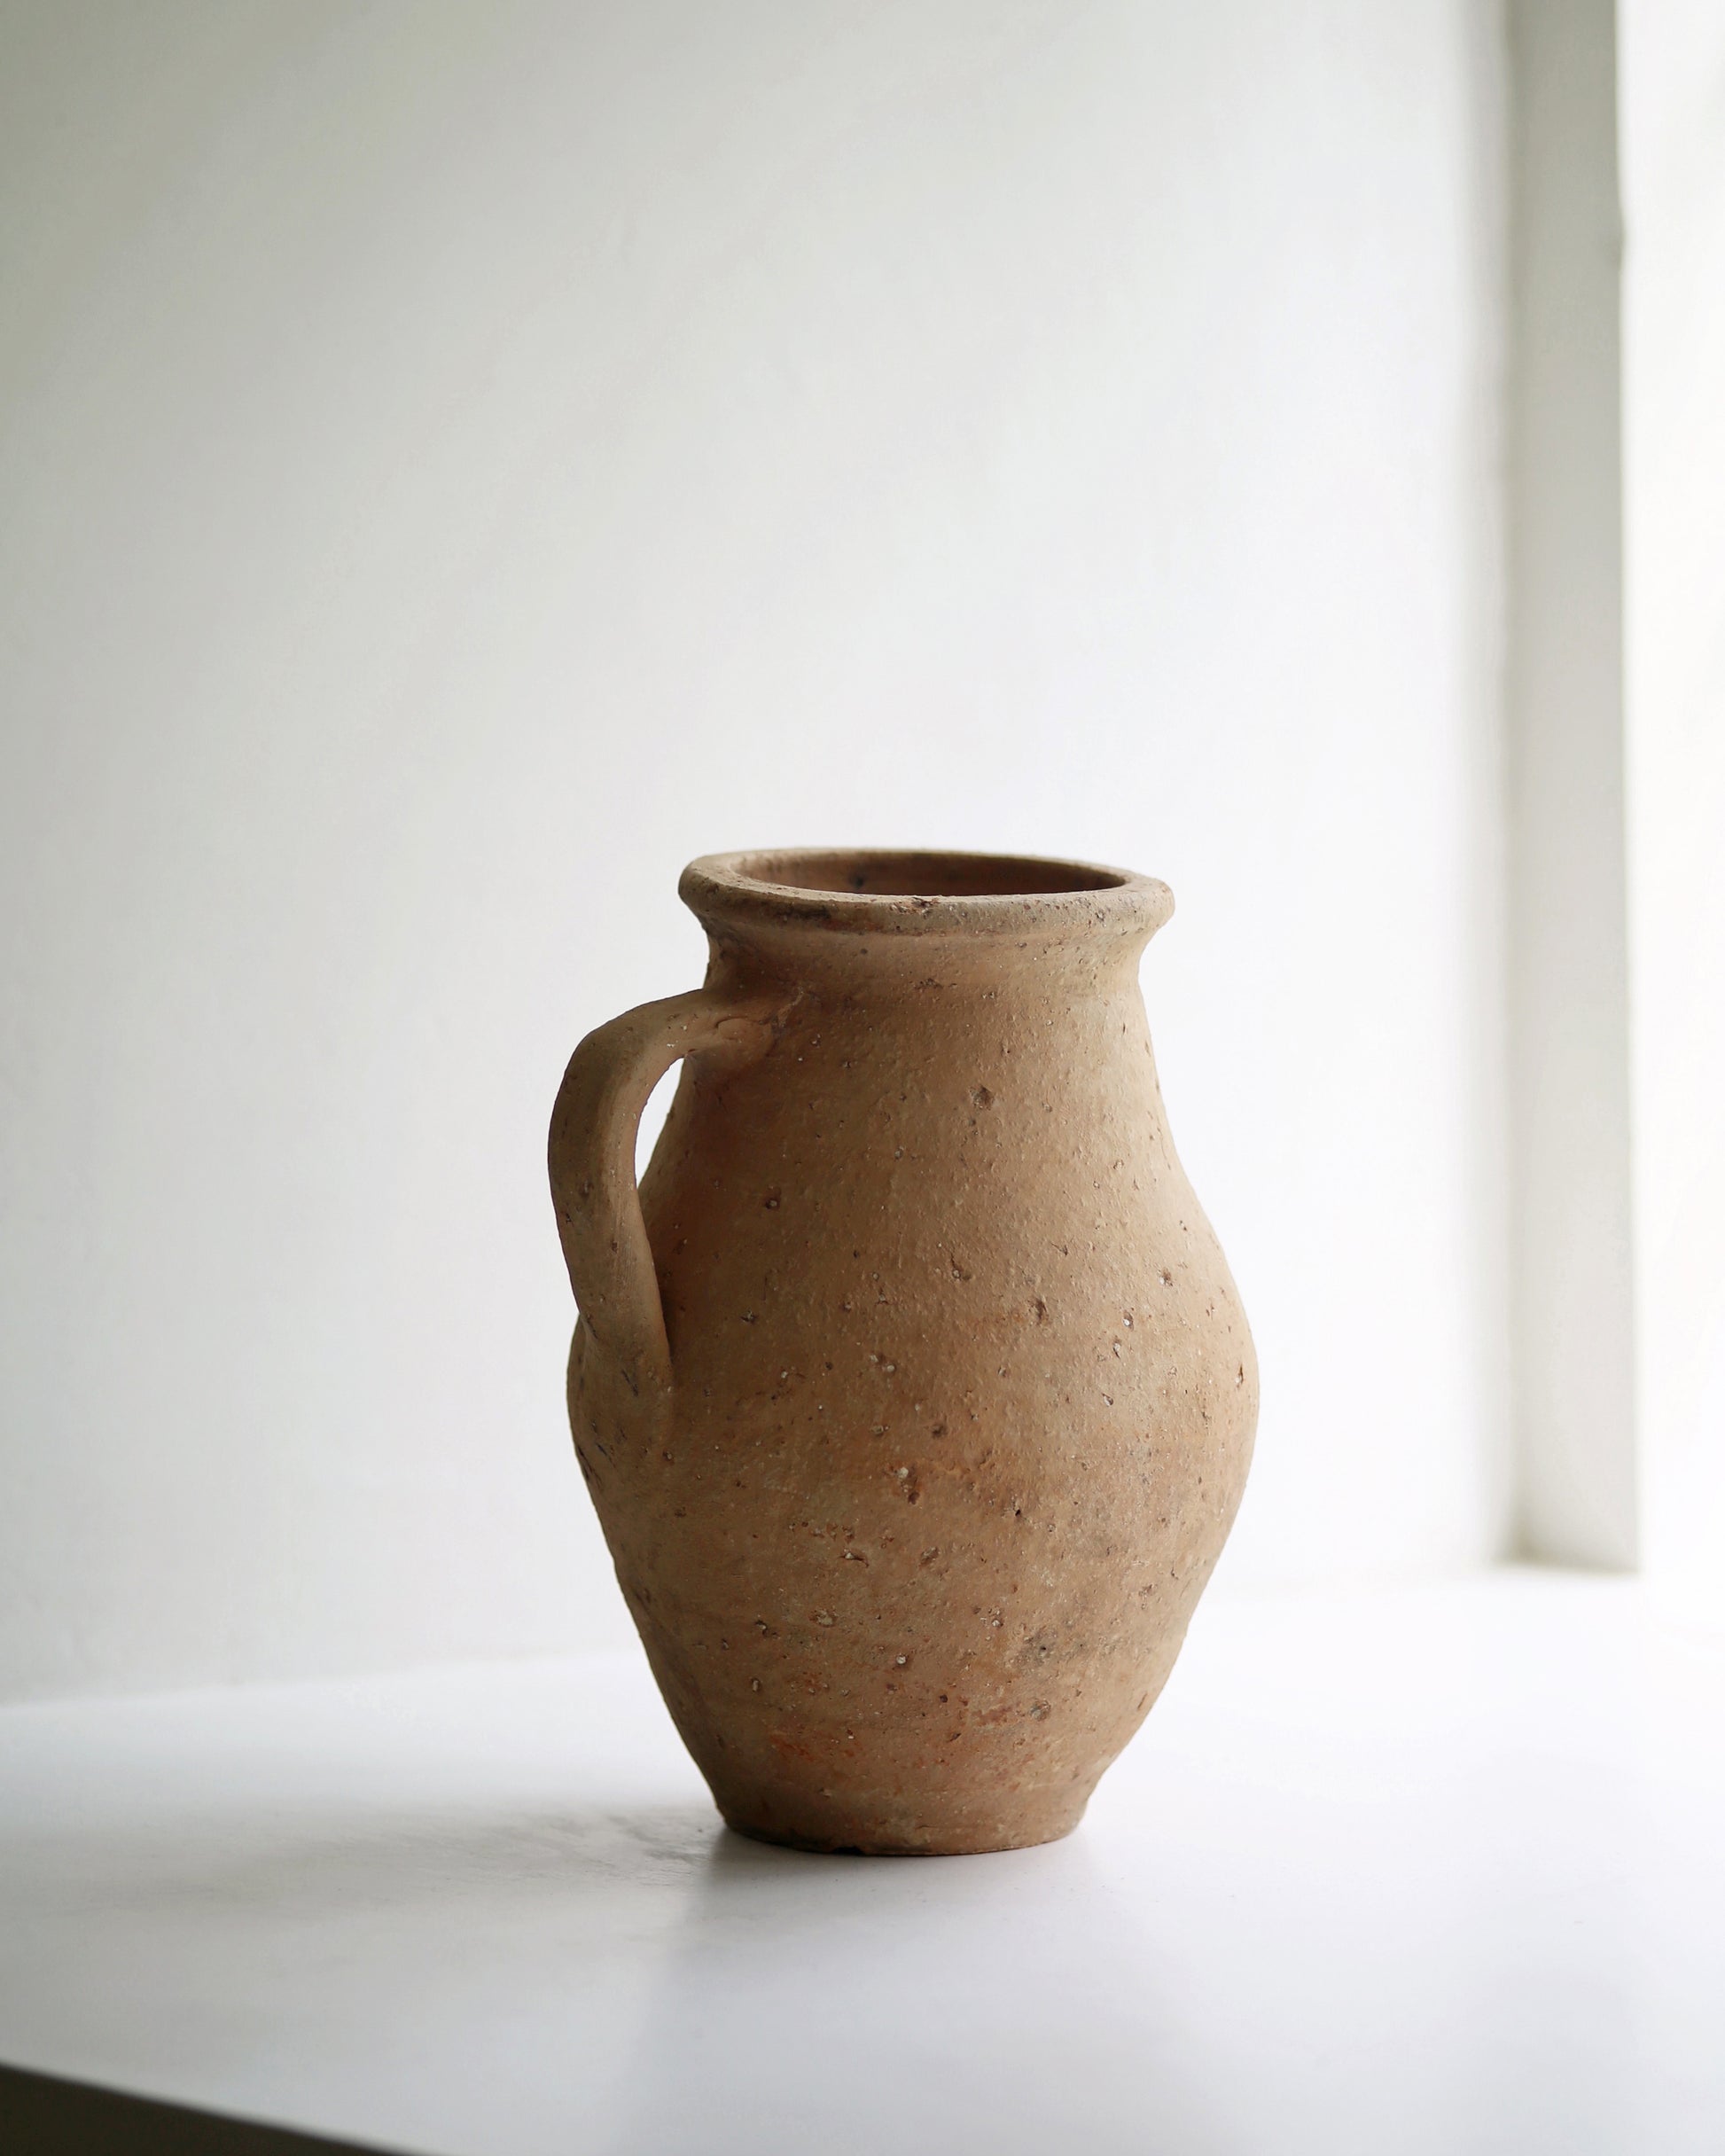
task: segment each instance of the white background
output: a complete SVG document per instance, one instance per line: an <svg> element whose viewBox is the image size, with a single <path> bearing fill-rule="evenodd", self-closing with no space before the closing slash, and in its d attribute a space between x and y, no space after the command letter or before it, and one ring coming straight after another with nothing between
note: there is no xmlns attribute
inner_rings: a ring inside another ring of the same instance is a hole
<svg viewBox="0 0 1725 2156"><path fill-rule="evenodd" d="M1725 133L1719 93L1725 78L1725 19L1712 0L1627 0L1620 12L1620 101L1627 244L1624 274L1627 681L1631 720L1627 777L1639 1370L1638 1421L1644 1493L1646 1569L1669 1611L1725 1630Z"/></svg>
<svg viewBox="0 0 1725 2156"><path fill-rule="evenodd" d="M699 979L701 946L673 890L691 854L756 843L925 843L1074 853L1166 876L1181 909L1149 953L1144 982L1176 1139L1241 1281L1264 1367L1260 1461L1222 1578L1248 1585L1470 1566L1511 1537L1503 1379L1498 421L1503 317L1503 41L1496 11L1467 0L759 4L66 7L9 5L0 90L0 1693L98 1691L621 1641L628 1624L568 1453L560 1380L571 1313L542 1182L542 1131L563 1059L591 1024Z"/></svg>

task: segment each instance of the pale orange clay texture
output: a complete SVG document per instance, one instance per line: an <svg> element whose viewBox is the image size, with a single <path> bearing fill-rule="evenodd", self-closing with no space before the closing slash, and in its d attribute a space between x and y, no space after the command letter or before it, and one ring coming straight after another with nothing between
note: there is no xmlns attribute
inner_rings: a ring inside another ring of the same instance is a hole
<svg viewBox="0 0 1725 2156"><path fill-rule="evenodd" d="M680 887L712 944L705 988L634 1012L588 1036L572 1059L551 1122L550 1183L579 1308L567 1393L577 1455L660 1688L727 1822L747 1835L823 1850L926 1854L993 1851L1064 1836L1162 1689L1238 1505L1256 1426L1257 1365L1237 1291L1169 1139L1137 978L1143 947L1173 910L1165 884L1087 864L967 855L830 852L711 856L691 864ZM636 1126L653 1083L680 1057L681 1084L637 1199L632 1169Z"/></svg>

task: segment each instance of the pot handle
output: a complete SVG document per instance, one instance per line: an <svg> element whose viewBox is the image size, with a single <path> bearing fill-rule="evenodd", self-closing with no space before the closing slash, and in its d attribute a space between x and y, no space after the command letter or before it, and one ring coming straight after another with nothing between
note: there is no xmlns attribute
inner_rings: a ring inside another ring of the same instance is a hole
<svg viewBox="0 0 1725 2156"><path fill-rule="evenodd" d="M580 1314L592 1339L608 1353L631 1394L649 1400L668 1394L672 1382L671 1361L661 1301L635 1177L634 1157L639 1119L652 1089L673 1063L691 1054L722 1055L725 1062L751 1063L772 1043L785 998L739 1000L705 988L641 1005L592 1031L581 1042L568 1065L552 1113L549 1145L550 1181L563 1253Z"/></svg>

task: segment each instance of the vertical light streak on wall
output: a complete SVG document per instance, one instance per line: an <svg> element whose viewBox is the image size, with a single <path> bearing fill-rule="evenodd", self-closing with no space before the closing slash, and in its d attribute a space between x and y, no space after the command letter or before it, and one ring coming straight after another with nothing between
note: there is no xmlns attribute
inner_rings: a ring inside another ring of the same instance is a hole
<svg viewBox="0 0 1725 2156"><path fill-rule="evenodd" d="M1637 1557L1622 679L1619 202L1617 191L1615 10L1612 0L1511 0L1513 351L1510 423L1509 873L1514 1330L1523 1548L1535 1558L1604 1566L1631 1566Z"/></svg>
<svg viewBox="0 0 1725 2156"><path fill-rule="evenodd" d="M1725 137L1719 110L1725 70L1725 24L1715 0L1626 0L1621 11L1621 106L1627 247L1624 285L1627 740L1639 1420L1644 1510L1644 1566L1659 1601L1689 1619L1725 1616L1725 915L1719 867L1725 843Z"/></svg>

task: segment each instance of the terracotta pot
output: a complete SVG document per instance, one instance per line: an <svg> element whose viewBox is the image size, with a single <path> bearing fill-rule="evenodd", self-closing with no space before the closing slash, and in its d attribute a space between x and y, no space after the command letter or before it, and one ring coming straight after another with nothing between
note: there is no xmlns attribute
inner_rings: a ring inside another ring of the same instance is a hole
<svg viewBox="0 0 1725 2156"><path fill-rule="evenodd" d="M1237 1289L1170 1144L1136 976L1141 951L1174 902L1160 881L1089 864L957 855L815 852L708 856L690 865L679 887L712 945L705 988L637 1009L589 1035L571 1060L551 1121L550 1176L562 1244L579 1307L567 1391L577 1454L659 1686L727 1822L746 1834L815 1849L932 1854L995 1850L1064 1836L1163 1686L1240 1499L1256 1423L1256 1362ZM638 1115L657 1079L680 1057L681 1084L638 1196L632 1165Z"/></svg>

